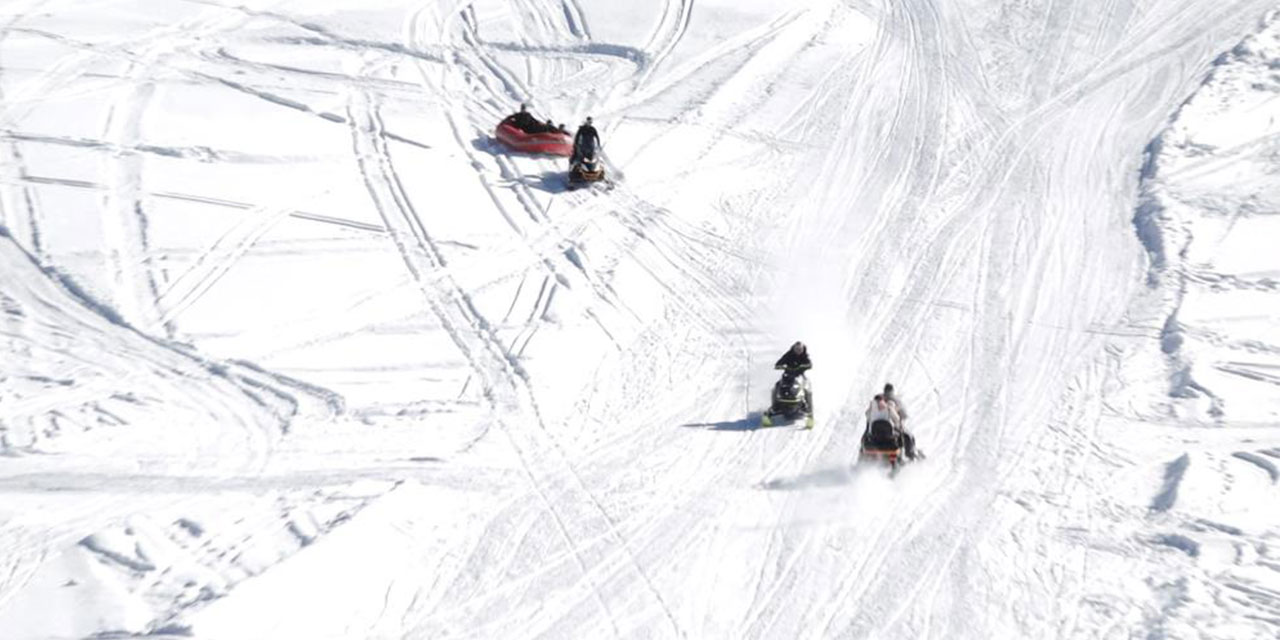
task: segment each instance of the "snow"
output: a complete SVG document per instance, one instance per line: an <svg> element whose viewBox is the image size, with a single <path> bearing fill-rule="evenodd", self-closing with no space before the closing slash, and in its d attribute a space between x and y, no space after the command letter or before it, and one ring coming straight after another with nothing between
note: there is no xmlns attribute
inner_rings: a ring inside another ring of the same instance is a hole
<svg viewBox="0 0 1280 640"><path fill-rule="evenodd" d="M401 3L15 0L0 8L0 600L0 637L370 638L1275 637L1280 634L1280 288L1275 137L1280 131L1280 20L1262 0L1123 0L1111 3L667 1ZM509 153L489 138L496 122L520 103L571 127L590 114L600 125L614 190L566 190L563 161ZM903 393L926 461L891 478L853 463L867 399L889 380ZM778 355L798 338L812 349L817 428L758 427Z"/></svg>

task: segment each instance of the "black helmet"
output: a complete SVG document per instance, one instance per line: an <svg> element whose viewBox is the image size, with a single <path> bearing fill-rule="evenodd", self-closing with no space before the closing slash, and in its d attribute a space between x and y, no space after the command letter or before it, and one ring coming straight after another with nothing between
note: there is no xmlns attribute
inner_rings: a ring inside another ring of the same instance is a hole
<svg viewBox="0 0 1280 640"><path fill-rule="evenodd" d="M593 119L590 115L585 118L585 124L590 125L593 123Z"/></svg>
<svg viewBox="0 0 1280 640"><path fill-rule="evenodd" d="M885 383L883 391L885 396L892 396L894 393L894 386L890 383Z"/></svg>
<svg viewBox="0 0 1280 640"><path fill-rule="evenodd" d="M797 341L792 345L791 350L797 354L806 352L807 348L805 344L801 341Z"/></svg>

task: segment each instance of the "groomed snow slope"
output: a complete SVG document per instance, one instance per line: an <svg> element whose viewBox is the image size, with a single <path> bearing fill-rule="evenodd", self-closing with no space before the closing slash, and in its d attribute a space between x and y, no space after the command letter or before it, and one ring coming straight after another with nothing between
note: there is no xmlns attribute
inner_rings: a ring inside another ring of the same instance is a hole
<svg viewBox="0 0 1280 640"><path fill-rule="evenodd" d="M59 638L135 633L210 638L674 637L701 638L896 637L1275 637L1280 631L1277 483L1275 260L1264 251L1276 200L1272 152L1277 23L1263 22L1262 1L954 2L476 0L460 3L14 0L0 8L0 312L0 637ZM494 124L521 101L556 121L598 120L615 189L566 192L563 161L509 154L489 138ZM852 465L866 399L889 379L903 390L927 461L890 479ZM797 338L813 350L818 428L756 428L778 354Z"/></svg>

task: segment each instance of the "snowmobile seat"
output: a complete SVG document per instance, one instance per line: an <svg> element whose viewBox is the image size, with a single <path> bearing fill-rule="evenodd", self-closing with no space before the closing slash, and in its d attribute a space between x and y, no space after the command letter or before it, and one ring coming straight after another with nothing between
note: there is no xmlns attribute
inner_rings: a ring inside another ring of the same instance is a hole
<svg viewBox="0 0 1280 640"><path fill-rule="evenodd" d="M896 450L901 447L901 440L899 435L888 420L877 420L869 426L864 443L864 447L871 450Z"/></svg>

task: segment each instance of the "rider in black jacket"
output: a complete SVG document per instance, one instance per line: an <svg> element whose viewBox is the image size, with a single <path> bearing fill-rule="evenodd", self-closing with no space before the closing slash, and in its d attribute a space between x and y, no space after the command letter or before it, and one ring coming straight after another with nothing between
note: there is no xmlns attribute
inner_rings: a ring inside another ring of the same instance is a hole
<svg viewBox="0 0 1280 640"><path fill-rule="evenodd" d="M812 364L806 346L801 342L797 341L775 364L775 369L797 370L803 372L811 368Z"/></svg>
<svg viewBox="0 0 1280 640"><path fill-rule="evenodd" d="M578 161L585 158L594 157L600 145L599 135L593 124L592 117L587 117L584 123L580 126L575 135L572 154L569 167L576 165Z"/></svg>
<svg viewBox="0 0 1280 640"><path fill-rule="evenodd" d="M803 342L797 341L787 352L783 354L775 364L775 368L798 373L802 375L813 367L806 346ZM809 416L813 415L814 408L812 391L806 380L804 388L806 412Z"/></svg>

